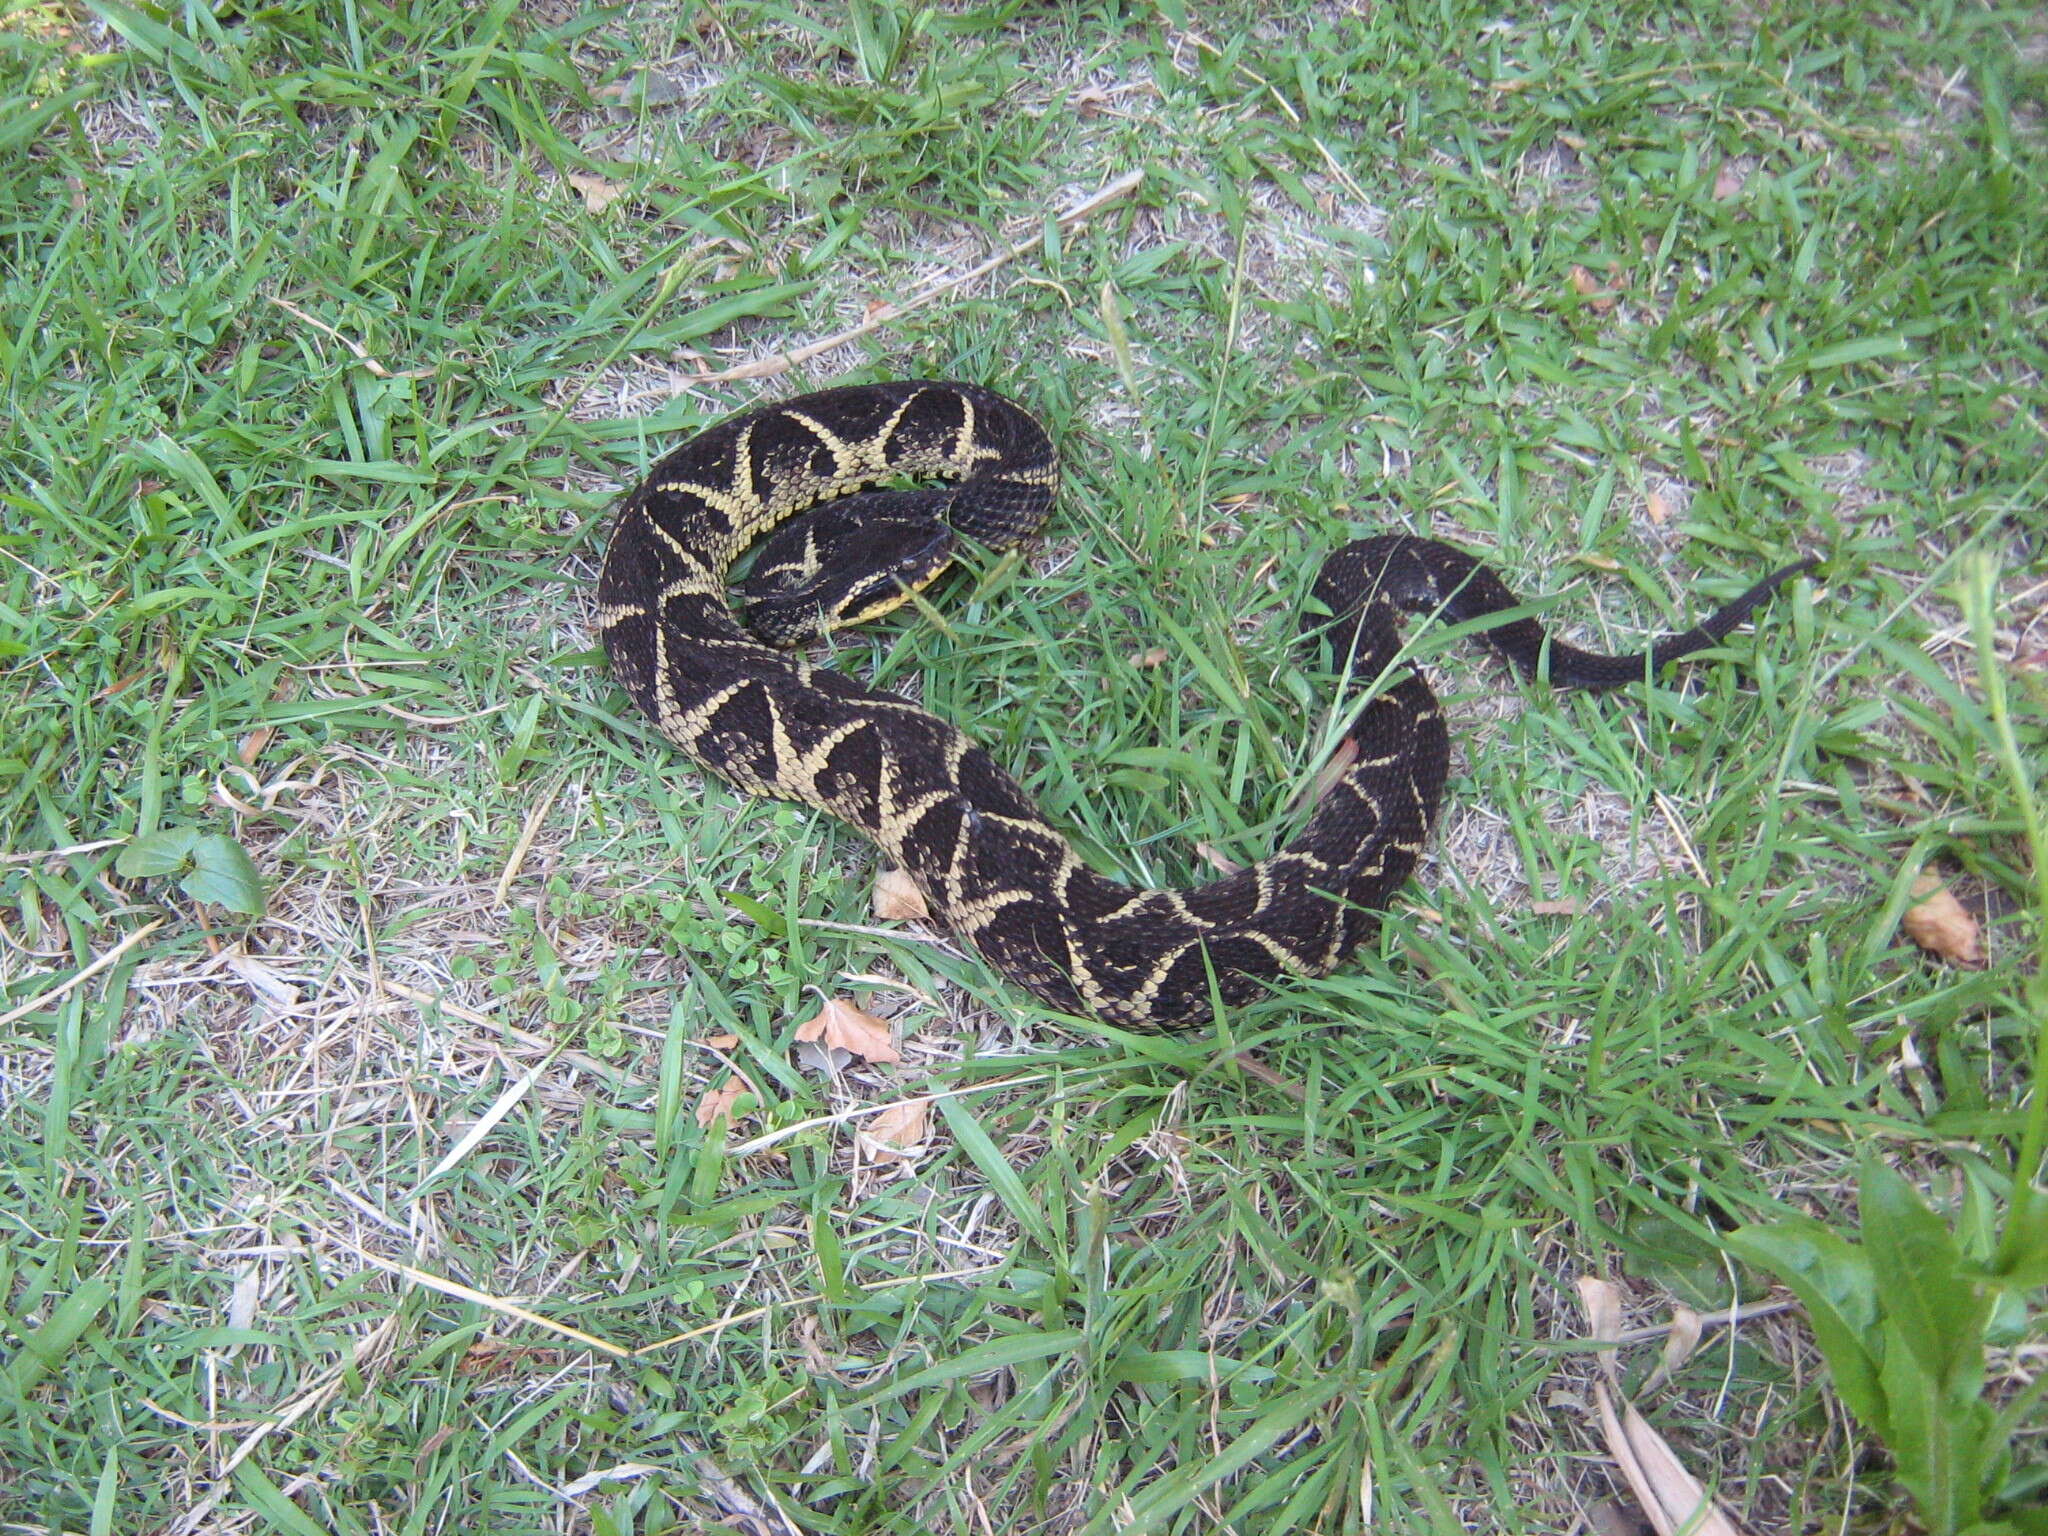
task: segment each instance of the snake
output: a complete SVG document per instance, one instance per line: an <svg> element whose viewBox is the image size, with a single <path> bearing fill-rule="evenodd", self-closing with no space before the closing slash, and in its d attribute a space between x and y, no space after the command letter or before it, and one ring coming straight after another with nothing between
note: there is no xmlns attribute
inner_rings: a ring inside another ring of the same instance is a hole
<svg viewBox="0 0 2048 1536"><path fill-rule="evenodd" d="M1401 616L1428 613L1459 624L1507 615L1476 632L1496 654L1551 686L1602 691L1653 678L1666 664L1718 644L1811 559L1774 571L1690 629L1628 656L1591 653L1551 637L1486 565L1453 545L1405 533L1380 533L1342 545L1324 559L1301 618L1305 640L1325 647L1339 676L1376 682L1343 732L1336 765L1299 832L1267 857L1187 889L1138 888L1093 869L983 746L922 706L835 669L804 643L903 606L970 551L1007 551L1035 534L1054 506L1060 470L1048 432L1030 412L992 389L963 382L907 381L850 385L792 397L722 419L662 457L621 503L598 577L596 627L622 690L684 756L750 795L803 802L861 831L913 879L934 919L971 944L996 971L1057 1012L1139 1031L1199 1026L1281 980L1328 975L1366 938L1420 858L1445 790L1451 739L1430 680L1403 656Z"/></svg>

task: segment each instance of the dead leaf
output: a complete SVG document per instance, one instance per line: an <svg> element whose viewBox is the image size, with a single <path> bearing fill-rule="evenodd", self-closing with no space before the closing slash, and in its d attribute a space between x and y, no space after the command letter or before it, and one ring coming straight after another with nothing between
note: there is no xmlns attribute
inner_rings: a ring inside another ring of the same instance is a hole
<svg viewBox="0 0 2048 1536"><path fill-rule="evenodd" d="M798 1316L796 1333L806 1370L813 1376L838 1380L839 1374L834 1367L821 1335L821 1327L815 1312L807 1311Z"/></svg>
<svg viewBox="0 0 2048 1536"><path fill-rule="evenodd" d="M1742 1536L1741 1530L1683 1467L1667 1443L1625 1399L1617 1413L1607 1382L1595 1381L1594 1394L1604 1440L1658 1536L1675 1536L1682 1530L1690 1536Z"/></svg>
<svg viewBox="0 0 2048 1536"><path fill-rule="evenodd" d="M1230 875L1238 872L1245 866L1229 858L1209 843L1197 842L1193 848L1199 858L1221 874Z"/></svg>
<svg viewBox="0 0 2048 1536"><path fill-rule="evenodd" d="M1576 1284L1588 1320L1587 1337L1594 1342L1611 1345L1618 1343L1622 1315L1620 1290L1614 1283L1590 1275L1581 1275ZM1602 1350L1597 1359L1602 1370L1613 1380L1620 1379L1615 1349Z"/></svg>
<svg viewBox="0 0 2048 1536"><path fill-rule="evenodd" d="M1661 490L1651 489L1646 499L1646 515L1653 524L1660 527L1667 523L1671 514L1670 501Z"/></svg>
<svg viewBox="0 0 2048 1536"><path fill-rule="evenodd" d="M1163 647L1153 647L1132 657L1133 666L1140 669L1155 669L1165 664L1169 658L1169 652Z"/></svg>
<svg viewBox="0 0 2048 1536"><path fill-rule="evenodd" d="M1575 562L1606 573L1618 573L1622 568L1618 562L1609 557L1592 553L1583 553L1572 557Z"/></svg>
<svg viewBox="0 0 2048 1536"><path fill-rule="evenodd" d="M725 1033L707 1037L702 1043L716 1050L730 1050L740 1043L739 1037L733 1034Z"/></svg>
<svg viewBox="0 0 2048 1536"><path fill-rule="evenodd" d="M540 1346L522 1344L494 1338L483 1338L475 1341L467 1348L457 1368L466 1375L497 1376L526 1361L538 1361L551 1368L560 1364L564 1351Z"/></svg>
<svg viewBox="0 0 2048 1536"><path fill-rule="evenodd" d="M460 1432L461 1426L450 1424L441 1427L429 1435L415 1454L415 1475L417 1480L424 1480L434 1454L443 1444Z"/></svg>
<svg viewBox="0 0 2048 1536"><path fill-rule="evenodd" d="M1594 1536L1653 1536L1653 1529L1634 1507L1622 1499L1609 1498L1596 1501L1586 1509L1586 1521Z"/></svg>
<svg viewBox="0 0 2048 1536"><path fill-rule="evenodd" d="M1069 98L1069 104L1079 120L1087 121L1103 110L1109 99L1109 92L1100 85L1091 83L1074 92Z"/></svg>
<svg viewBox="0 0 2048 1536"><path fill-rule="evenodd" d="M581 195L587 210L594 214L601 214L629 190L623 185L597 176L569 171L565 178Z"/></svg>
<svg viewBox="0 0 2048 1536"><path fill-rule="evenodd" d="M102 702L119 694L150 674L145 670L137 670L117 679L92 697L94 702Z"/></svg>
<svg viewBox="0 0 2048 1536"><path fill-rule="evenodd" d="M265 725L248 733L243 737L238 747L238 757L244 767L252 767L275 735L275 727Z"/></svg>
<svg viewBox="0 0 2048 1536"><path fill-rule="evenodd" d="M565 1502L575 1502L608 1483L624 1482L659 1473L662 1469L655 1465L628 1462L595 1469L561 1486L556 1495Z"/></svg>
<svg viewBox="0 0 2048 1536"><path fill-rule="evenodd" d="M794 1048L794 1059L802 1070L823 1076L834 1077L853 1059L849 1052L814 1041L799 1041Z"/></svg>
<svg viewBox="0 0 2048 1536"><path fill-rule="evenodd" d="M1672 1377L1692 1356L1702 1335L1703 1326L1699 1313L1682 1305L1674 1305L1671 1322L1658 1366L1642 1384L1639 1394L1646 1396Z"/></svg>
<svg viewBox="0 0 2048 1536"><path fill-rule="evenodd" d="M1935 874L1923 873L1911 888L1916 901L1904 914L1902 926L1913 943L1942 959L1968 969L1981 969L1986 963L1979 925Z"/></svg>
<svg viewBox="0 0 2048 1536"><path fill-rule="evenodd" d="M1341 741L1312 781L1289 806L1290 813L1320 802L1348 772L1361 753L1356 738L1347 735Z"/></svg>
<svg viewBox="0 0 2048 1536"><path fill-rule="evenodd" d="M1546 916L1578 916L1584 911L1583 905L1577 898L1565 898L1554 900L1534 900L1529 903L1529 909L1532 914Z"/></svg>
<svg viewBox="0 0 2048 1536"><path fill-rule="evenodd" d="M871 898L872 910L875 917L882 920L922 920L930 917L929 909L922 892L907 870L896 868L883 871L876 879Z"/></svg>
<svg viewBox="0 0 2048 1536"><path fill-rule="evenodd" d="M1267 1066L1252 1052L1236 1052L1231 1059L1246 1073L1283 1093L1298 1103L1306 1103L1306 1092L1302 1086Z"/></svg>
<svg viewBox="0 0 2048 1536"><path fill-rule="evenodd" d="M900 1050L893 1044L889 1023L863 1011L845 999L828 999L818 1014L798 1027L795 1037L800 1041L820 1041L872 1062L899 1062L903 1060Z"/></svg>
<svg viewBox="0 0 2048 1536"><path fill-rule="evenodd" d="M1603 1436L1608 1449L1658 1536L1674 1536L1683 1529L1690 1536L1743 1536L1739 1527L1709 1498L1701 1484L1684 1469L1668 1445L1619 1392L1620 1368L1615 1349L1602 1350L1598 1361L1603 1375L1593 1383L1593 1396ZM1581 1301L1588 1318L1587 1337L1594 1342L1614 1344L1620 1337L1621 1292L1613 1283L1586 1274L1577 1280Z"/></svg>
<svg viewBox="0 0 2048 1536"><path fill-rule="evenodd" d="M709 1130L721 1121L731 1124L735 1119L745 1117L735 1115L735 1105L742 1096L751 1095L758 1101L763 1097L753 1083L743 1074L736 1073L718 1088L707 1091L698 1103L695 1114L699 1126Z"/></svg>
<svg viewBox="0 0 2048 1536"><path fill-rule="evenodd" d="M1733 197L1741 191L1746 183L1748 172L1732 161L1726 161L1718 168L1711 193L1716 200L1725 200Z"/></svg>
<svg viewBox="0 0 2048 1536"><path fill-rule="evenodd" d="M928 1134L929 1098L918 1098L889 1105L867 1120L862 1132L868 1152L877 1162L902 1162L911 1160L921 1153Z"/></svg>
<svg viewBox="0 0 2048 1536"><path fill-rule="evenodd" d="M1603 282L1582 265L1575 264L1570 270L1570 281L1574 289L1596 313L1604 314L1613 309L1618 299Z"/></svg>
<svg viewBox="0 0 2048 1536"><path fill-rule="evenodd" d="M239 1275L232 1286L225 1319L226 1327L231 1330L247 1330L253 1326L261 1296L262 1273L252 1264Z"/></svg>
<svg viewBox="0 0 2048 1536"><path fill-rule="evenodd" d="M664 105L684 99L688 93L682 82L651 68L640 66L628 74L592 89L592 100L611 106Z"/></svg>

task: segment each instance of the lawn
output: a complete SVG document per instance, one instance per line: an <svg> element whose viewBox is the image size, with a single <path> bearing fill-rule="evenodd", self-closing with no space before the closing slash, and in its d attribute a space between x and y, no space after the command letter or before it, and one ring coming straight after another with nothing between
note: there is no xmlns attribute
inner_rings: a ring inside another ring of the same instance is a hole
<svg viewBox="0 0 2048 1536"><path fill-rule="evenodd" d="M1971 4L1026 3L143 4L82 0L0 12L0 1532L662 1533L1629 1532L1640 1507L1599 1409L1622 1396L1746 1532L1847 1531L1963 1528L1982 1490L2022 1529L2048 1493L2048 1215L2042 769L2048 758L2048 31L2032 6ZM1047 1014L935 927L877 910L874 850L824 815L753 799L688 767L612 685L589 624L610 509L661 452L731 411L831 383L961 377L1011 393L1051 426L1067 479L1047 533L818 653L959 723L1015 773L1097 869L1176 884L1273 847L1341 728L1334 683L1290 643L1321 554L1359 532L1403 528L1472 548L1569 639L1629 651L1803 554L1823 562L1682 675L1595 698L1521 682L1464 637L1414 629L1458 743L1443 822L1379 935L1332 977L1282 986L1211 1031L1150 1037ZM842 1001L887 1024L894 1050L827 1051L798 1028ZM1944 1484L1957 1444L1999 1457Z"/></svg>

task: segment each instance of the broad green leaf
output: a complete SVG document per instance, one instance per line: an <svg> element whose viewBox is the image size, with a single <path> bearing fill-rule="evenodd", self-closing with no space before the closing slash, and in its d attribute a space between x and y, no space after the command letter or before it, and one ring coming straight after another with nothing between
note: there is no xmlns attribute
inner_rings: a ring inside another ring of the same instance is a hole
<svg viewBox="0 0 2048 1536"><path fill-rule="evenodd" d="M957 1144L979 1170L1007 1211L1035 1241L1048 1249L1058 1249L1043 1210L1026 1182L983 1128L972 1111L953 1097L941 1097L935 1101Z"/></svg>
<svg viewBox="0 0 2048 1536"><path fill-rule="evenodd" d="M1993 1277L1994 1283L2016 1290L2026 1290L2048 1285L2048 1200L2037 1194L2030 1201L2016 1229L2006 1234L1996 1261L2000 1266Z"/></svg>
<svg viewBox="0 0 2048 1536"><path fill-rule="evenodd" d="M2048 1505L2006 1510L1999 1519L1977 1523L1960 1532L1958 1536L2048 1536Z"/></svg>
<svg viewBox="0 0 2048 1536"><path fill-rule="evenodd" d="M1863 1162L1859 1194L1863 1234L1890 1332L1911 1350L1945 1395L1955 1389L1972 1398L1982 1378L1984 1332L1990 1309L1989 1298L1960 1272L1964 1256L1942 1220L1922 1200L1902 1176L1873 1156Z"/></svg>
<svg viewBox="0 0 2048 1536"><path fill-rule="evenodd" d="M1806 356L1792 360L1793 365L1809 372L1851 364L1901 356L1908 350L1906 337L1894 334L1860 338L1818 350Z"/></svg>
<svg viewBox="0 0 2048 1536"><path fill-rule="evenodd" d="M1724 1237L1727 1248L1739 1258L1775 1274L1800 1299L1843 1402L1866 1427L1884 1439L1889 1437L1889 1415L1878 1373L1876 1283L1865 1251L1817 1223L1804 1220L1738 1229Z"/></svg>
<svg viewBox="0 0 2048 1536"><path fill-rule="evenodd" d="M773 937L782 938L787 932L787 922L783 916L755 899L737 891L727 890L719 892L720 897L732 908L753 921Z"/></svg>
<svg viewBox="0 0 2048 1536"><path fill-rule="evenodd" d="M1992 1408L1970 1390L1959 1395L1944 1389L1900 1332L1896 1319L1888 1319L1884 1329L1886 1345L1880 1379L1892 1420L1882 1439L1894 1457L1896 1478L1914 1499L1928 1531L1952 1532L1977 1520L1982 1512L1986 1483L2003 1472L2004 1448Z"/></svg>
<svg viewBox="0 0 2048 1536"><path fill-rule="evenodd" d="M1708 1311L1729 1304L1729 1269L1715 1245L1666 1216L1637 1212L1626 1215L1618 1233L1628 1274L1649 1280L1675 1293L1689 1305ZM1753 1272L1748 1278L1752 1288L1758 1284Z"/></svg>
<svg viewBox="0 0 2048 1536"><path fill-rule="evenodd" d="M160 829L136 839L121 851L115 862L116 874L125 879L155 878L182 872L190 859L198 834L189 826Z"/></svg>
<svg viewBox="0 0 2048 1536"><path fill-rule="evenodd" d="M25 1334L21 1345L0 1367L0 1376L13 1392L24 1393L47 1373L62 1375L62 1367L73 1346L116 1295L114 1285L100 1279L87 1279L49 1311L41 1324Z"/></svg>
<svg viewBox="0 0 2048 1536"><path fill-rule="evenodd" d="M180 884L180 889L194 900L217 905L237 914L260 918L266 910L263 880L246 851L232 838L218 833L199 836L191 847L193 870Z"/></svg>
<svg viewBox="0 0 2048 1536"><path fill-rule="evenodd" d="M989 1371L1078 1351L1085 1341L1081 1330L1071 1328L1049 1331L1032 1331L997 1339L967 1349L885 1385L860 1401L871 1406L931 1386L961 1380Z"/></svg>
<svg viewBox="0 0 2048 1536"><path fill-rule="evenodd" d="M1132 1351L1117 1356L1107 1364L1105 1375L1118 1382L1153 1384L1184 1381L1215 1382L1235 1381L1262 1382L1273 1380L1276 1374L1271 1368L1202 1350L1177 1349L1156 1351Z"/></svg>
<svg viewBox="0 0 2048 1536"><path fill-rule="evenodd" d="M324 1527L307 1516L252 1460L238 1465L232 1475L236 1488L248 1505L266 1520L271 1530L293 1536L323 1536Z"/></svg>

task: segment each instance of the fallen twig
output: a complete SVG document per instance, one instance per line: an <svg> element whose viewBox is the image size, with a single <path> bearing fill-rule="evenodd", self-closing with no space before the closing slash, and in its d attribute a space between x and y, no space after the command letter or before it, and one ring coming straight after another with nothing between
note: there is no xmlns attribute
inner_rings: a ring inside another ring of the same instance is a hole
<svg viewBox="0 0 2048 1536"><path fill-rule="evenodd" d="M795 349L734 367L690 376L687 382L692 386L774 376L851 342L994 271L1006 263L1039 247L1045 238L1042 233L1012 245L967 270L928 286L902 301L877 305L859 325ZM1063 228L1083 220L1140 185L1145 175L1142 168L1125 174L1058 216L1055 222Z"/></svg>
<svg viewBox="0 0 2048 1536"><path fill-rule="evenodd" d="M138 944L163 923L164 919L157 918L129 934L70 978L0 1016L0 1028L9 1025L61 999L77 987L114 964L121 956Z"/></svg>

